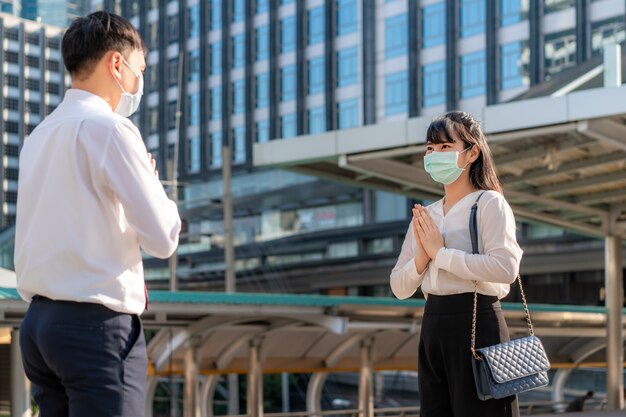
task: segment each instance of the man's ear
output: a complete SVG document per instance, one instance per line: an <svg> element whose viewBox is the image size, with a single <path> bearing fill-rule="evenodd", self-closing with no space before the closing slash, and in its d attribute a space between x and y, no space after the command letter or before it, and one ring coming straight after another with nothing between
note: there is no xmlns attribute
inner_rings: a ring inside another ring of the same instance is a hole
<svg viewBox="0 0 626 417"><path fill-rule="evenodd" d="M121 72L121 68L124 64L123 63L123 58L122 54L116 51L112 51L107 53L103 58L106 62L107 67L109 68L114 77L118 78L120 81L122 77Z"/></svg>

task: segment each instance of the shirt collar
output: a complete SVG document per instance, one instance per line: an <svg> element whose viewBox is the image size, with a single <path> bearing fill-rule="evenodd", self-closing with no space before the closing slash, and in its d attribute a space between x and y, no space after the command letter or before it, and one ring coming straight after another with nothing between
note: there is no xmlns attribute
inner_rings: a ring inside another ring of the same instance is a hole
<svg viewBox="0 0 626 417"><path fill-rule="evenodd" d="M95 106L104 111L105 110L111 112L112 110L108 103L104 99L99 96L85 90L73 88L67 90L65 94L64 101L69 102L67 103L74 102Z"/></svg>

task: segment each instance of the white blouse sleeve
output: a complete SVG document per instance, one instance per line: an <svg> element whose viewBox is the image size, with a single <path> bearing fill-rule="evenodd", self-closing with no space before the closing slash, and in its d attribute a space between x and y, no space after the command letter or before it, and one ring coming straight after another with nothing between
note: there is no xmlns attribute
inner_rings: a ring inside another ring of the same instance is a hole
<svg viewBox="0 0 626 417"><path fill-rule="evenodd" d="M481 254L472 254L460 250L443 247L439 250L434 261L434 265L451 273L462 279L507 284L514 282L517 276L522 255L522 251L516 240L516 224L512 210L502 195L494 192L489 192L489 196L494 196L482 205L479 204L477 220L479 240L482 244Z"/></svg>
<svg viewBox="0 0 626 417"><path fill-rule="evenodd" d="M393 293L399 299L405 299L411 297L422 283L425 274L428 269L428 265L421 275L418 273L414 259L416 255L414 252L414 234L412 229L412 225L410 222L402 247L398 260L390 275L390 285Z"/></svg>

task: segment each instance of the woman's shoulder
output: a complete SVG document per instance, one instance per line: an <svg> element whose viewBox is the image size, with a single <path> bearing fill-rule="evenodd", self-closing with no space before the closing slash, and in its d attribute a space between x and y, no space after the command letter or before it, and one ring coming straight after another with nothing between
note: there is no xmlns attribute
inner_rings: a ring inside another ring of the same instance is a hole
<svg viewBox="0 0 626 417"><path fill-rule="evenodd" d="M503 194L497 191L493 190L485 190L480 199L479 203L479 207L483 207L486 211L493 210L511 210L510 206Z"/></svg>

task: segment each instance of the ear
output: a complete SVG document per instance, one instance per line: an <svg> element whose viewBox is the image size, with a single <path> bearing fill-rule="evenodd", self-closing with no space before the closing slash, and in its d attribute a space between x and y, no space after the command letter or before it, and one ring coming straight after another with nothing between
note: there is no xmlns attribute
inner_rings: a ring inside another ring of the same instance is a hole
<svg viewBox="0 0 626 417"><path fill-rule="evenodd" d="M470 150L469 149L470 159L471 163L475 162L478 158L481 152L480 148L478 144L474 144Z"/></svg>
<svg viewBox="0 0 626 417"><path fill-rule="evenodd" d="M114 51L106 54L104 59L106 60L107 66L110 70L114 77L115 77L119 80L123 79L122 78L121 69L123 65L123 59L122 54L116 51Z"/></svg>

